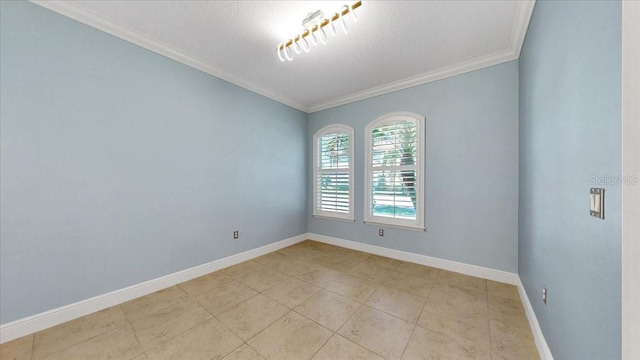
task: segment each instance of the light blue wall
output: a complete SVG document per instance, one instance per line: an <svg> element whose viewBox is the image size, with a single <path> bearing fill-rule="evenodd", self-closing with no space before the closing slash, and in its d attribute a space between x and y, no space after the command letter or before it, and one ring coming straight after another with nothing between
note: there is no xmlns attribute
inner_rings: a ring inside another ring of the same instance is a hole
<svg viewBox="0 0 640 360"><path fill-rule="evenodd" d="M621 188L620 183L601 186L591 181L593 176L614 178L621 175L621 2L554 2L538 1L535 8L520 59L520 190L519 213L519 273L549 346L556 359L620 359L621 351ZM605 221L589 216L588 197L590 187L605 187ZM548 288L549 299L546 307L541 300L541 288L545 283Z"/></svg>
<svg viewBox="0 0 640 360"><path fill-rule="evenodd" d="M307 232L306 231L306 114L298 111L29 3L1 1L0 95L1 143L0 323L8 322ZM240 229L240 240L232 240L232 230Z"/></svg>
<svg viewBox="0 0 640 360"><path fill-rule="evenodd" d="M311 140L315 132L327 124L342 123L355 127L355 223L346 223L312 217L312 182L308 185L308 228L309 232L511 272L517 272L518 154L518 62L512 61L507 63L311 114L307 138L311 148ZM410 111L426 116L425 218L426 232L386 228L384 237L378 237L378 226L363 224L364 144L364 127L383 114L396 111ZM308 176L312 177L312 157L308 154Z"/></svg>

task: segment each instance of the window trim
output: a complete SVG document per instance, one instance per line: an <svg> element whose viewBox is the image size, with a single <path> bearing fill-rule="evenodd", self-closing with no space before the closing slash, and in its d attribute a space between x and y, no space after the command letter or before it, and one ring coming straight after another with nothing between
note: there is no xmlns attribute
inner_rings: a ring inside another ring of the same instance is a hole
<svg viewBox="0 0 640 360"><path fill-rule="evenodd" d="M425 231L424 218L425 218L424 209L425 195L424 191L425 143L425 117L415 113L409 112L392 112L384 115L376 119L368 124L365 129L365 143L364 194L364 221L366 224L381 225L398 228L420 231ZM418 155L416 171L416 220L410 220L378 216L372 215L371 202L371 178L374 168L371 163L371 146L373 129L377 128L386 124L396 123L409 121L416 122L418 142L416 151Z"/></svg>
<svg viewBox="0 0 640 360"><path fill-rule="evenodd" d="M332 124L322 128L315 133L313 137L313 179L312 183L313 189L313 217L351 222L355 222L354 211L354 147L354 129L348 125L340 124ZM348 170L349 184L349 213L340 213L320 210L317 205L318 187L318 174L319 170L318 157L318 142L321 137L328 133L345 132L349 135L349 166Z"/></svg>

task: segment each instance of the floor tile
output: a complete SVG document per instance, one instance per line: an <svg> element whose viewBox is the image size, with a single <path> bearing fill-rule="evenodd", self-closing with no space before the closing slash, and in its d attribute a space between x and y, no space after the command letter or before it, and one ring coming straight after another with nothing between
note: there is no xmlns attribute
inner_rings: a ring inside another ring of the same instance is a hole
<svg viewBox="0 0 640 360"><path fill-rule="evenodd" d="M236 348L243 344L243 341L234 334L216 319L211 319L203 323L174 338L147 352L149 358L156 360L182 359L197 360L208 360L214 358L221 358L229 353Z"/></svg>
<svg viewBox="0 0 640 360"><path fill-rule="evenodd" d="M516 286L489 281L487 283L487 287L489 310L489 317L492 319L497 320L528 329L530 328L523 305Z"/></svg>
<svg viewBox="0 0 640 360"><path fill-rule="evenodd" d="M61 350L61 351L50 354L40 359L47 360L78 360L93 359L97 360L104 359L109 359L118 360L116 359L128 360L143 353L143 351L134 334L130 326L128 325L120 328L114 329L85 341Z"/></svg>
<svg viewBox="0 0 640 360"><path fill-rule="evenodd" d="M179 304L163 309L139 319L131 323L137 337L145 350L149 350L157 346L166 341L170 340L184 332L212 318L212 316L206 310L196 303L190 301L186 301Z"/></svg>
<svg viewBox="0 0 640 360"><path fill-rule="evenodd" d="M116 306L64 323L42 331L35 334L34 347L33 353L34 359L38 359L46 354L50 354L71 346L82 342L106 332L126 325L127 320L125 315L119 306Z"/></svg>
<svg viewBox="0 0 640 360"><path fill-rule="evenodd" d="M120 305L125 314L130 321L135 321L152 313L162 309L168 307L181 303L186 299L187 295L179 286L173 286L166 289L158 291L124 303Z"/></svg>
<svg viewBox="0 0 640 360"><path fill-rule="evenodd" d="M254 261L246 261L229 267L221 270L223 272L227 275L235 278L255 272L264 270L266 267Z"/></svg>
<svg viewBox="0 0 640 360"><path fill-rule="evenodd" d="M247 344L243 344L243 345L239 347L231 353L221 360L266 360L262 356Z"/></svg>
<svg viewBox="0 0 640 360"><path fill-rule="evenodd" d="M362 306L338 331L339 334L387 359L399 359L411 335L414 325L408 322L367 306Z"/></svg>
<svg viewBox="0 0 640 360"><path fill-rule="evenodd" d="M381 357L361 346L337 334L335 334L316 354L311 360L385 360Z"/></svg>
<svg viewBox="0 0 640 360"><path fill-rule="evenodd" d="M426 301L426 298L421 297L398 290L384 286L380 286L369 298L365 303L367 305L407 321L412 323L416 323Z"/></svg>
<svg viewBox="0 0 640 360"><path fill-rule="evenodd" d="M332 282L339 277L340 273L334 270L318 265L309 265L306 270L299 273L293 276L299 279L313 284L319 287L324 287L328 285Z"/></svg>
<svg viewBox="0 0 640 360"><path fill-rule="evenodd" d="M316 322L336 332L358 309L361 305L358 303L336 294L325 290L321 290L314 295L299 306L293 310Z"/></svg>
<svg viewBox="0 0 640 360"><path fill-rule="evenodd" d="M393 270L381 267L376 266L370 263L362 262L353 268L347 273L373 282L380 283L384 281L388 278L393 274Z"/></svg>
<svg viewBox="0 0 640 360"><path fill-rule="evenodd" d="M260 271L252 273L247 274L237 277L237 280L241 282L255 290L261 292L270 288L290 278L291 277L282 273L269 268L267 268Z"/></svg>
<svg viewBox="0 0 640 360"><path fill-rule="evenodd" d="M489 318L496 320L526 329L530 328L523 305L519 299L513 299L495 296L489 296Z"/></svg>
<svg viewBox="0 0 640 360"><path fill-rule="evenodd" d="M289 311L289 309L263 295L259 294L239 304L216 317L221 321L245 342L277 320Z"/></svg>
<svg viewBox="0 0 640 360"><path fill-rule="evenodd" d="M320 250L312 246L308 246L297 244L292 246L279 250L280 252L285 254L290 255L298 259L305 260L312 260L325 254Z"/></svg>
<svg viewBox="0 0 640 360"><path fill-rule="evenodd" d="M436 268L431 267L407 262L402 262L395 270L399 272L406 273L417 276L429 279L435 280L437 277L440 270Z"/></svg>
<svg viewBox="0 0 640 360"><path fill-rule="evenodd" d="M277 251L259 257L252 260L262 265L271 266L275 265L275 264L285 260L293 260L293 257L284 253Z"/></svg>
<svg viewBox="0 0 640 360"><path fill-rule="evenodd" d="M324 256L314 260L315 263L336 271L343 272L347 272L357 265L360 262L353 259L354 257L337 254L328 254Z"/></svg>
<svg viewBox="0 0 640 360"><path fill-rule="evenodd" d="M511 359L526 360L533 359L538 360L539 356L532 336L531 331L494 320L490 320L490 329L492 350L493 358L506 360Z"/></svg>
<svg viewBox="0 0 640 360"><path fill-rule="evenodd" d="M208 274L180 284L178 286L183 290L190 296L196 296L216 288L232 283L234 280L220 271L217 271L212 273Z"/></svg>
<svg viewBox="0 0 640 360"><path fill-rule="evenodd" d="M318 250L322 250L327 251L331 249L339 249L340 247L308 239L305 240L300 242L295 245L301 247L313 248Z"/></svg>
<svg viewBox="0 0 640 360"><path fill-rule="evenodd" d="M462 274L454 272L444 270L440 270L437 279L438 282L446 283L452 285L486 292L487 288L487 280Z"/></svg>
<svg viewBox="0 0 640 360"><path fill-rule="evenodd" d="M371 254L364 252L359 251L345 248L339 248L342 255L350 257L354 262L361 262L365 260Z"/></svg>
<svg viewBox="0 0 640 360"><path fill-rule="evenodd" d="M424 307L423 312L447 315L452 317L463 318L467 321L486 321L488 318L488 310L486 293L479 291L446 284L437 283L434 286Z"/></svg>
<svg viewBox="0 0 640 360"><path fill-rule="evenodd" d="M29 335L1 344L0 345L0 359L19 360L31 360L33 351L34 335Z"/></svg>
<svg viewBox="0 0 640 360"><path fill-rule="evenodd" d="M379 284L350 274L340 274L336 280L326 287L327 290L334 292L353 300L362 303L364 303L374 291L378 288Z"/></svg>
<svg viewBox="0 0 640 360"><path fill-rule="evenodd" d="M473 360L478 359L475 353L466 349L454 339L431 331L420 327L416 327L413 333L401 360L443 359L441 360Z"/></svg>
<svg viewBox="0 0 640 360"><path fill-rule="evenodd" d="M273 269L274 269L290 276L295 276L302 273L306 272L311 264L300 261L296 259L290 259L288 260L284 260L280 262L273 264Z"/></svg>
<svg viewBox="0 0 640 360"><path fill-rule="evenodd" d="M441 314L423 313L418 323L418 326L449 337L456 340L468 353L472 354L479 359L491 359L491 345L489 333L489 320L487 319L482 322L476 321L464 321L467 319L461 319L453 317L449 317Z"/></svg>
<svg viewBox="0 0 640 360"><path fill-rule="evenodd" d="M402 262L398 260L376 255L370 255L364 259L364 262L369 263L376 266L390 269L395 270Z"/></svg>
<svg viewBox="0 0 640 360"><path fill-rule="evenodd" d="M302 316L294 312L290 312L248 342L249 345L270 360L304 360L309 359L323 346L333 333L329 330Z"/></svg>
<svg viewBox="0 0 640 360"><path fill-rule="evenodd" d="M217 315L250 298L256 295L256 291L241 283L234 280L234 282L220 287L200 295L195 298L197 302L213 315Z"/></svg>
<svg viewBox="0 0 640 360"><path fill-rule="evenodd" d="M129 360L200 359L244 360L249 359L341 360L346 359L436 359L539 359L517 287L313 241L304 242L128 302L57 326L27 337L0 345L0 357L11 359L125 359Z"/></svg>
<svg viewBox="0 0 640 360"><path fill-rule="evenodd" d="M520 301L519 293L517 287L513 285L496 282L487 279L487 290L489 297L495 296L497 297L508 298Z"/></svg>
<svg viewBox="0 0 640 360"><path fill-rule="evenodd" d="M292 277L289 278L289 279L263 292L264 295L292 309L299 305L321 289L320 288L308 283Z"/></svg>
<svg viewBox="0 0 640 360"><path fill-rule="evenodd" d="M403 291L422 297L427 298L435 282L433 280L405 273L395 272L381 284L383 285Z"/></svg>

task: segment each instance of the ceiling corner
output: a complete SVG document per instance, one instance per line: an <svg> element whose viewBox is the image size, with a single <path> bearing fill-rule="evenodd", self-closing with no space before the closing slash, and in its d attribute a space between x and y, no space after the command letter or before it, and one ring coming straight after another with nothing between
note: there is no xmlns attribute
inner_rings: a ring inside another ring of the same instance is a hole
<svg viewBox="0 0 640 360"><path fill-rule="evenodd" d="M520 53L525 40L530 20L532 16L536 1L534 0L527 0L522 2L521 0L517 16L515 29L513 41L513 52L516 59L520 57Z"/></svg>

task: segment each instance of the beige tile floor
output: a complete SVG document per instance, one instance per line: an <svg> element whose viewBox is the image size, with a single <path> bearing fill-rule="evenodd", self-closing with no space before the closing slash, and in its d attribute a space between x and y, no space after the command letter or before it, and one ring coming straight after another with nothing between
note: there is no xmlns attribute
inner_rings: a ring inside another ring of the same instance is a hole
<svg viewBox="0 0 640 360"><path fill-rule="evenodd" d="M24 359L125 359L144 360L167 359L231 359L325 360L364 359L539 359L517 289L513 286L310 241L304 242L190 281L1 345L0 356L1 360Z"/></svg>

